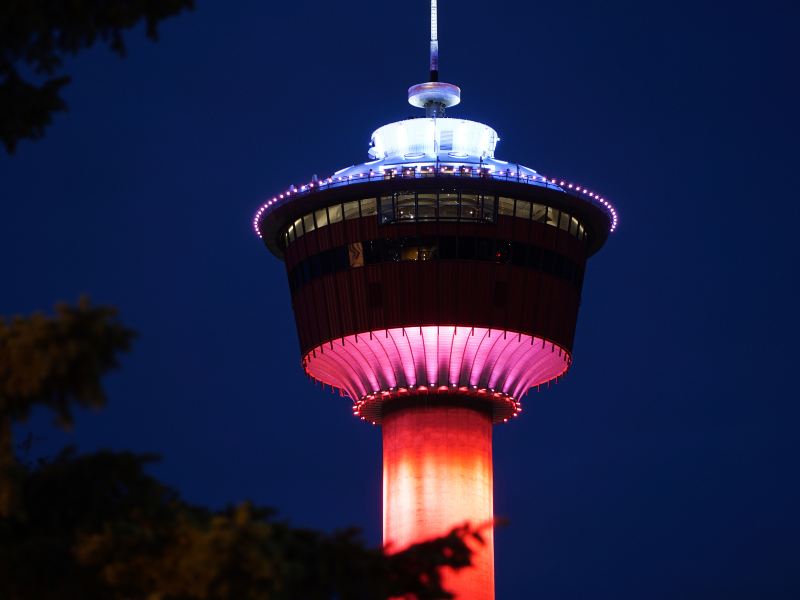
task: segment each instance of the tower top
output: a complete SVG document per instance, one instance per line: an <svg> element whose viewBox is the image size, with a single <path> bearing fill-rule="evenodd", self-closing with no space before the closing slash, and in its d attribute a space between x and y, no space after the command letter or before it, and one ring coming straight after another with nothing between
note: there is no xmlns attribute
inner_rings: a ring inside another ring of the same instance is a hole
<svg viewBox="0 0 800 600"><path fill-rule="evenodd" d="M408 89L408 101L413 106L426 109L426 116L431 117L444 117L445 109L460 103L460 88L452 84L439 82L438 15L438 9L437 0L431 0L430 19L431 23L430 56L430 81L415 85Z"/></svg>

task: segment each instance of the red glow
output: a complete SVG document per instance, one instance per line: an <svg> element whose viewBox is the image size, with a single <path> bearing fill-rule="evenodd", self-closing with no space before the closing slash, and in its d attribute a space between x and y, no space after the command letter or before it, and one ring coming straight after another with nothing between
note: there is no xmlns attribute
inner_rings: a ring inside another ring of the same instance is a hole
<svg viewBox="0 0 800 600"><path fill-rule="evenodd" d="M518 399L529 389L562 375L569 368L570 358L565 350L539 338L495 329L432 325L419 327L389 329L352 335L319 346L305 356L303 363L309 375L326 384L342 389L354 400L359 400L370 394L402 388L424 386L433 388L441 386L485 388Z"/></svg>
<svg viewBox="0 0 800 600"><path fill-rule="evenodd" d="M493 517L492 426L489 416L467 408L431 406L389 413L383 420L383 468L384 496L383 519L384 543L394 550L400 550L411 544L447 533L454 527L468 522L475 526L490 522ZM445 585L460 600L492 600L494 596L493 531L489 528L483 531L487 545L474 546L473 567L445 574Z"/></svg>

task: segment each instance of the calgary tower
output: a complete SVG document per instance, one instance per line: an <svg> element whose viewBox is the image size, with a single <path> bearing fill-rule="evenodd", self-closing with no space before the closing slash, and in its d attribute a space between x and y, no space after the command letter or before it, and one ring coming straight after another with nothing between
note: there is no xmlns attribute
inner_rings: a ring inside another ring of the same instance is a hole
<svg viewBox="0 0 800 600"><path fill-rule="evenodd" d="M525 394L559 380L571 366L574 334L587 258L598 251L618 222L615 210L603 197L586 188L495 157L498 133L486 124L445 116L445 110L460 103L460 89L438 78L437 4L431 1L430 81L410 87L407 101L426 112L423 116L384 125L372 133L369 162L347 167L326 178L291 187L266 202L257 212L253 226L269 250L285 262L305 373L316 380L337 389L351 400L354 416L383 429L383 542L394 550L443 534L461 524L488 525L493 519L492 427L520 415ZM474 567L446 575L445 584L459 599L482 600L494 598L493 540L490 524L484 545L476 550Z"/></svg>

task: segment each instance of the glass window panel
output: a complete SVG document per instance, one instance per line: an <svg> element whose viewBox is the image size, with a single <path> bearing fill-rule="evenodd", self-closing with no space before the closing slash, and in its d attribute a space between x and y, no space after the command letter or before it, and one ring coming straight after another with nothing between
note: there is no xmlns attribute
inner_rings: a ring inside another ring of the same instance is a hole
<svg viewBox="0 0 800 600"><path fill-rule="evenodd" d="M572 217L570 223L570 228L569 230L570 234L577 237L578 229L578 222L576 218Z"/></svg>
<svg viewBox="0 0 800 600"><path fill-rule="evenodd" d="M558 223L558 210L551 207L547 207L547 218L546 223L552 226L557 227Z"/></svg>
<svg viewBox="0 0 800 600"><path fill-rule="evenodd" d="M569 216L567 213L563 212L561 214L561 218L558 224L559 229L563 229L565 231L569 231Z"/></svg>
<svg viewBox="0 0 800 600"><path fill-rule="evenodd" d="M462 220L474 221L478 219L479 213L478 196L474 194L467 194L461 193L461 212L460 216Z"/></svg>
<svg viewBox="0 0 800 600"><path fill-rule="evenodd" d="M570 219L570 215L564 212L561 212L560 217L560 221L559 225L560 229L565 231L569 231Z"/></svg>
<svg viewBox="0 0 800 600"><path fill-rule="evenodd" d="M344 214L344 219L348 220L353 219L359 218L359 205L358 201L353 201L345 203L343 208Z"/></svg>
<svg viewBox="0 0 800 600"><path fill-rule="evenodd" d="M328 207L328 215L330 223L336 223L342 221L343 217L342 210L342 205L338 204L336 205Z"/></svg>
<svg viewBox="0 0 800 600"><path fill-rule="evenodd" d="M314 217L313 213L309 213L311 214L304 215L303 219L304 231L309 233L315 229L314 221Z"/></svg>
<svg viewBox="0 0 800 600"><path fill-rule="evenodd" d="M431 245L419 246L418 251L418 260L422 261L431 260L436 258L438 252L438 248L436 244L429 244Z"/></svg>
<svg viewBox="0 0 800 600"><path fill-rule="evenodd" d="M543 223L547 223L547 207L544 205L534 203L532 206L532 217L534 221Z"/></svg>
<svg viewBox="0 0 800 600"><path fill-rule="evenodd" d="M436 220L436 212L437 194L418 194L417 201L417 220L428 221Z"/></svg>
<svg viewBox="0 0 800 600"><path fill-rule="evenodd" d="M327 212L325 208L315 211L315 223L317 228L324 227L328 225Z"/></svg>
<svg viewBox="0 0 800 600"><path fill-rule="evenodd" d="M499 197L499 206L498 210L499 214L503 215L514 216L514 200L509 198Z"/></svg>
<svg viewBox="0 0 800 600"><path fill-rule="evenodd" d="M303 227L303 223L301 217L294 222L295 237L298 238L302 236L304 232Z"/></svg>
<svg viewBox="0 0 800 600"><path fill-rule="evenodd" d="M382 250L382 258L383 262L399 262L402 248L402 241L396 240L385 240Z"/></svg>
<svg viewBox="0 0 800 600"><path fill-rule="evenodd" d="M580 240L583 240L585 237L585 231L584 226L579 224L578 231L578 236Z"/></svg>
<svg viewBox="0 0 800 600"><path fill-rule="evenodd" d="M458 220L458 195L453 193L441 193L439 196L439 220Z"/></svg>
<svg viewBox="0 0 800 600"><path fill-rule="evenodd" d="M295 233L295 228L294 224L290 226L287 234L288 240L292 241L292 242L296 240Z"/></svg>
<svg viewBox="0 0 800 600"><path fill-rule="evenodd" d="M367 199L361 200L361 216L373 216L377 214L377 204L375 198L369 198Z"/></svg>
<svg viewBox="0 0 800 600"><path fill-rule="evenodd" d="M418 260L418 252L419 248L416 246L409 247L403 247L400 251L400 260L405 261L414 261Z"/></svg>
<svg viewBox="0 0 800 600"><path fill-rule="evenodd" d="M403 221L413 220L415 217L415 194L412 192L403 192L395 194L395 206L397 213L397 219Z"/></svg>
<svg viewBox="0 0 800 600"><path fill-rule="evenodd" d="M494 219L494 215L496 198L493 196L482 196L482 219L486 221L492 222Z"/></svg>
<svg viewBox="0 0 800 600"><path fill-rule="evenodd" d="M521 218L530 219L531 211L531 203L527 201L517 200L516 203L516 207L515 216Z"/></svg>
<svg viewBox="0 0 800 600"><path fill-rule="evenodd" d="M385 196L380 198L380 223L388 223L394 221L394 207L393 198L390 196Z"/></svg>

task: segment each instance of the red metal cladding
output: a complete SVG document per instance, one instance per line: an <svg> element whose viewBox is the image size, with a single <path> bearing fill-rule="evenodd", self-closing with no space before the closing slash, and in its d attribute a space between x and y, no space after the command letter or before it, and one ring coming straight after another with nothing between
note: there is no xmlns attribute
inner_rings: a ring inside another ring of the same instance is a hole
<svg viewBox="0 0 800 600"><path fill-rule="evenodd" d="M571 349L579 305L579 291L574 285L546 273L506 264L457 260L451 261L401 262L353 268L317 278L296 291L292 301L298 329L301 351L305 354L324 344L364 332L440 324L457 324L519 332L548 340L567 350Z"/></svg>
<svg viewBox="0 0 800 600"><path fill-rule="evenodd" d="M448 389L482 390L518 399L529 389L562 375L569 368L570 356L564 349L550 342L529 335L479 327L437 325L420 327L397 328L346 336L331 343L320 345L303 358L304 369L315 379L342 390L356 402L380 392L392 392L422 387L433 390L443 387Z"/></svg>
<svg viewBox="0 0 800 600"><path fill-rule="evenodd" d="M491 600L494 596L493 533L491 525L493 516L492 423L487 415L468 408L433 406L392 412L383 421L383 520L384 542L390 551L400 550L412 544L445 534L455 527L468 523L475 527L485 526L481 531L486 544L470 543L474 550L473 567L456 572L444 569L444 587L453 592L459 600Z"/></svg>

